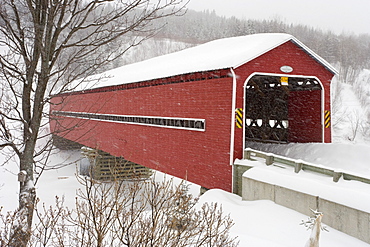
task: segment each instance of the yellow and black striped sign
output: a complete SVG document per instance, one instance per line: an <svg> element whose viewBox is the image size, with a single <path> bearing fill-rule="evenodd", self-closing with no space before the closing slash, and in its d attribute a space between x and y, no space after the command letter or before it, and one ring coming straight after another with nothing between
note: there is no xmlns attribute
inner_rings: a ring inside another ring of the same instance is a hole
<svg viewBox="0 0 370 247"><path fill-rule="evenodd" d="M236 111L236 124L237 128L242 128L243 126L243 109L241 108L237 108Z"/></svg>
<svg viewBox="0 0 370 247"><path fill-rule="evenodd" d="M329 110L326 110L325 113L325 123L324 121L325 125L325 128L329 128L331 124L331 114Z"/></svg>

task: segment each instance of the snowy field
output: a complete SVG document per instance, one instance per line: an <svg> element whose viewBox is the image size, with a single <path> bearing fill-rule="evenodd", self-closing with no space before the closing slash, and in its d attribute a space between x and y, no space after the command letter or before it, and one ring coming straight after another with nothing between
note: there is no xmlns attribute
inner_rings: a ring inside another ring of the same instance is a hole
<svg viewBox="0 0 370 247"><path fill-rule="evenodd" d="M240 246L257 247L293 247L304 246L310 235L309 231L299 223L309 217L268 201L242 201L240 197L220 190L210 190L200 197L200 203L207 202L217 202L222 204L223 211L231 216L235 223L230 234L239 238ZM354 172L370 177L370 145L366 138L359 133L355 141L345 140L350 133L350 118L344 120L337 127L333 144L292 144L281 146L275 145L260 147L272 152L326 166ZM46 171L37 184L38 197L47 204L54 204L55 195L64 196L67 207L73 207L75 201L76 191L80 186L75 177L77 166L77 161L81 156L78 151L64 151L51 156L50 164L60 164L72 162L69 166L56 170ZM9 162L4 166L0 166L0 206L4 207L3 211L13 210L17 207L18 187L16 175L18 168L15 162ZM320 247L346 247L350 246L363 247L370 245L329 227L329 232L322 232L320 243ZM359 112L364 112L353 94L349 85L345 85L343 93L343 105L348 107L347 112L354 108ZM195 194L199 191L199 186L191 185L191 192ZM4 157L0 155L0 162L4 163ZM162 175L157 175L160 180Z"/></svg>

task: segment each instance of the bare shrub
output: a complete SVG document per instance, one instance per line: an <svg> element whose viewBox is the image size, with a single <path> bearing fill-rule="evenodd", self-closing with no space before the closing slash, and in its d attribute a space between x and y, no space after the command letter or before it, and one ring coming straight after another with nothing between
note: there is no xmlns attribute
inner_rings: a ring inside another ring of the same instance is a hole
<svg viewBox="0 0 370 247"><path fill-rule="evenodd" d="M35 246L146 246L237 246L236 240L228 235L233 224L232 220L222 212L222 207L215 203L199 205L198 199L187 193L188 189L185 182L175 186L172 180L157 183L154 179L144 180L101 182L85 177L78 177L80 183L85 187L77 192L75 210L67 209L63 204L63 200L56 198L56 205L52 207L43 206L35 210L36 222L32 230L30 245ZM8 245L12 225L17 219L16 214L1 215L0 241L2 247Z"/></svg>

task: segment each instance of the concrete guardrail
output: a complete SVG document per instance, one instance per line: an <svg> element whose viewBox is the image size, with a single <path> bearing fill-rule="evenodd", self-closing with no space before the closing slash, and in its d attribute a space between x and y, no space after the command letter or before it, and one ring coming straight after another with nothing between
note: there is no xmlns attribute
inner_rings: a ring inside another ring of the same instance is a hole
<svg viewBox="0 0 370 247"><path fill-rule="evenodd" d="M275 163L285 164L286 165L294 168L294 172L297 173L302 170L309 171L322 174L327 175L332 177L334 182L338 182L341 177L345 180L352 180L359 181L365 183L370 184L370 178L362 176L352 173L345 171L337 171L333 169L317 165L311 164L307 162L300 160L291 159L286 157L270 153L267 153L249 148L246 148L244 152L244 159L252 160L255 158L261 158L265 159L265 165L271 165Z"/></svg>

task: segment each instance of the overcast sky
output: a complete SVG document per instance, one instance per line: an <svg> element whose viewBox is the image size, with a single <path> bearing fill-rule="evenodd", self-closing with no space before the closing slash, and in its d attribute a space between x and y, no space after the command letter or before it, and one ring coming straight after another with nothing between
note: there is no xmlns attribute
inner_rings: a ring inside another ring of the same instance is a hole
<svg viewBox="0 0 370 247"><path fill-rule="evenodd" d="M370 0L191 0L187 8L197 10L215 10L218 15L229 17L234 16L247 19L274 19L278 18L286 23L304 24L326 30L331 30L338 34L344 32L358 34L365 33L370 34Z"/></svg>

